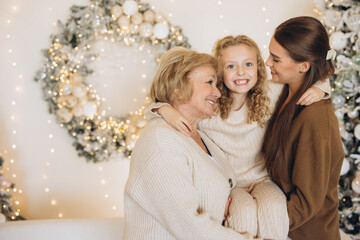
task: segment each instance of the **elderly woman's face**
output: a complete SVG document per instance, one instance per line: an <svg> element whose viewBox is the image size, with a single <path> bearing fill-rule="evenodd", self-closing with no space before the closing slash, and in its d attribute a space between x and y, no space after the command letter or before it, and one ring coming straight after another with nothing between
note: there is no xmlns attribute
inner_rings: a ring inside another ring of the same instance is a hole
<svg viewBox="0 0 360 240"><path fill-rule="evenodd" d="M191 107L193 116L202 119L204 119L212 116L214 112L214 105L218 99L221 95L219 91L216 86L217 80L217 75L213 67L209 66L202 66L194 69L187 75L190 80L193 88L193 92L192 96L190 100L187 104Z"/></svg>

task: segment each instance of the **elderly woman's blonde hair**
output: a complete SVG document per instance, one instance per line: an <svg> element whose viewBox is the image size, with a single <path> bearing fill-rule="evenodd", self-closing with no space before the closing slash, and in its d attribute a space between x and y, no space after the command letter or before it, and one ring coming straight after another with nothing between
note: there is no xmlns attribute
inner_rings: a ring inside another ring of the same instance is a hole
<svg viewBox="0 0 360 240"><path fill-rule="evenodd" d="M247 93L246 104L249 109L247 119L247 123L257 122L262 128L264 125L266 120L270 113L269 106L268 108L269 99L264 89L265 82L267 79L267 74L265 64L260 51L256 43L250 38L244 35L239 35L237 36L227 36L217 41L214 46L213 51L213 55L218 59L220 59L223 50L229 47L240 45L244 44L250 47L255 51L257 59L257 75L258 77L257 82L253 88ZM221 93L221 96L218 103L216 111L222 119L226 119L229 115L233 101L232 97L230 95L230 91L225 85L223 80L218 80L218 87Z"/></svg>
<svg viewBox="0 0 360 240"><path fill-rule="evenodd" d="M150 97L153 102L163 102L171 104L175 101L182 103L185 103L190 100L193 92L192 85L188 78L188 74L197 67L208 66L213 67L219 79L221 72L221 67L218 60L209 54L201 53L196 52L183 47L174 47L163 54L160 61L157 71L152 83L150 91Z"/></svg>

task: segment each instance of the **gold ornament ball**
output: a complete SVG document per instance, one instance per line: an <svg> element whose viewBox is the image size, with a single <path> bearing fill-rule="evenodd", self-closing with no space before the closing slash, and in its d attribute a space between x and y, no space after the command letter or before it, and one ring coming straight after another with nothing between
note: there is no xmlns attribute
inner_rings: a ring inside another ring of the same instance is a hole
<svg viewBox="0 0 360 240"><path fill-rule="evenodd" d="M144 21L149 23L153 23L155 19L155 13L153 11L149 10L145 12L143 16L144 16Z"/></svg>
<svg viewBox="0 0 360 240"><path fill-rule="evenodd" d="M118 18L122 15L123 11L120 5L114 5L111 9L111 15L116 18Z"/></svg>

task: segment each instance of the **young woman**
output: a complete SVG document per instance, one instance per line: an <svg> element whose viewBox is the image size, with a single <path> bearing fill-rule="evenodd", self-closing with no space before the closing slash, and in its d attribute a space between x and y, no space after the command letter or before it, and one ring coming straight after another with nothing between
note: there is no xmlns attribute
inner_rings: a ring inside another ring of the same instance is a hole
<svg viewBox="0 0 360 240"><path fill-rule="evenodd" d="M298 106L295 102L305 91L317 81L328 78L335 70L328 53L330 49L328 36L324 27L317 19L310 17L297 17L288 20L277 27L269 46L270 55L266 62L270 68L273 81L284 84L285 86L276 105L276 108L267 128L262 149L265 156L267 170L273 179L281 188L286 195L290 226L289 237L293 240L313 239L322 240L339 240L338 207L338 200L337 187L344 153L339 133L338 123L330 100L323 100L306 107Z"/></svg>

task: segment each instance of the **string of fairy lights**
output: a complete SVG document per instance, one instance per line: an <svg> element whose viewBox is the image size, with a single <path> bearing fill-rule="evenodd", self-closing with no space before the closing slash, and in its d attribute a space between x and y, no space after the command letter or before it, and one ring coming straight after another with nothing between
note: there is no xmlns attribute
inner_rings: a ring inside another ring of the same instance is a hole
<svg viewBox="0 0 360 240"><path fill-rule="evenodd" d="M16 51L16 47L9 47L7 50L8 59L9 63L14 70L14 74L13 79L15 79L13 88L15 91L14 98L10 101L12 114L11 112L10 118L12 123L12 129L11 133L14 137L12 139L9 150L4 150L1 155L3 156L7 164L4 174L10 176L12 181L16 182L16 169L13 168L14 164L17 160L17 158L8 156L16 156L16 152L18 149L16 139L21 133L18 129L20 119L17 119L17 108L18 102L23 101L22 96L24 89L24 80L29 80L32 76L25 76L21 73L21 69L25 66L20 66L17 62L15 58L12 57ZM48 151L49 157L42 160L43 167L45 165L44 171L40 177L44 183L41 186L45 195L41 198L47 198L49 205L53 207L55 216L54 214L52 217L62 218L67 216L60 201L56 195L57 190L52 186L51 177L46 169L56 164L53 160L53 156L61 153L57 151L55 143L58 139L53 132L49 132L45 137L49 140L50 147L45 151ZM97 176L99 185L103 187L102 197L106 199L109 204L109 208L116 212L119 212L119 206L113 198L114 194L113 194L107 190L106 186L111 185L111 180L104 173L104 167L106 163L101 163L97 166L98 176ZM17 5L13 5L9 11L9 19L6 19L6 23L10 27L7 29L11 29L13 21L22 10ZM219 17L220 21L226 21L226 16L224 8L222 8L226 2L221 0L216 0L212 3L219 11L218 19ZM21 194L24 190L15 188L13 197L16 208L17 215L21 213L21 203L16 194ZM106 97L98 97L95 89L91 85L84 91L89 91L91 95L93 93L96 100L96 106L105 101ZM55 120L51 118L44 121L44 124L48 124L49 126L58 125L63 128L69 128L63 123L59 123ZM266 14L268 9L264 5L259 11L261 15L265 17L264 22L269 23L270 21ZM264 39L259 45L266 49L271 33L267 31L265 34L268 38ZM13 37L10 32L6 32L5 36L10 46ZM174 13L170 12L165 15L170 19L171 19ZM53 7L49 5L48 10L50 14L53 10ZM100 121L105 114L100 113L97 117L101 117L98 120ZM224 28L224 34L228 34L230 29ZM169 0L170 4L180 0ZM155 7L151 5L151 10L156 11ZM111 122L104 125L104 128L108 127ZM52 25L57 25L57 23L53 21ZM55 52L55 50L56 44L53 45ZM114 41L109 38L108 41ZM133 113L138 114L138 112Z"/></svg>
<svg viewBox="0 0 360 240"><path fill-rule="evenodd" d="M9 102L11 108L9 116L10 120L11 138L12 140L8 147L12 150L5 150L0 152L0 156L8 163L4 163L0 169L0 191L5 191L11 194L12 198L12 206L15 215L11 215L11 219L15 219L17 217L21 214L21 195L24 191L20 188L12 186L13 182L16 182L17 174L12 168L16 162L16 158L10 153L17 150L17 145L14 139L20 133L16 130L19 123L16 112L16 108L19 97L23 90L23 81L24 77L22 73L16 69L19 67L14 56L17 52L15 47L14 49L10 44L13 37L9 32L5 32L2 35L9 44L6 49L6 53L2 55L8 59L8 67L14 69L15 74L12 75L13 81L12 91L15 93L13 98ZM19 11L18 6L14 4L9 10L12 17L16 17ZM9 17L5 21L5 28L9 29L12 25L13 19ZM0 207L4 210L10 206L4 204Z"/></svg>

